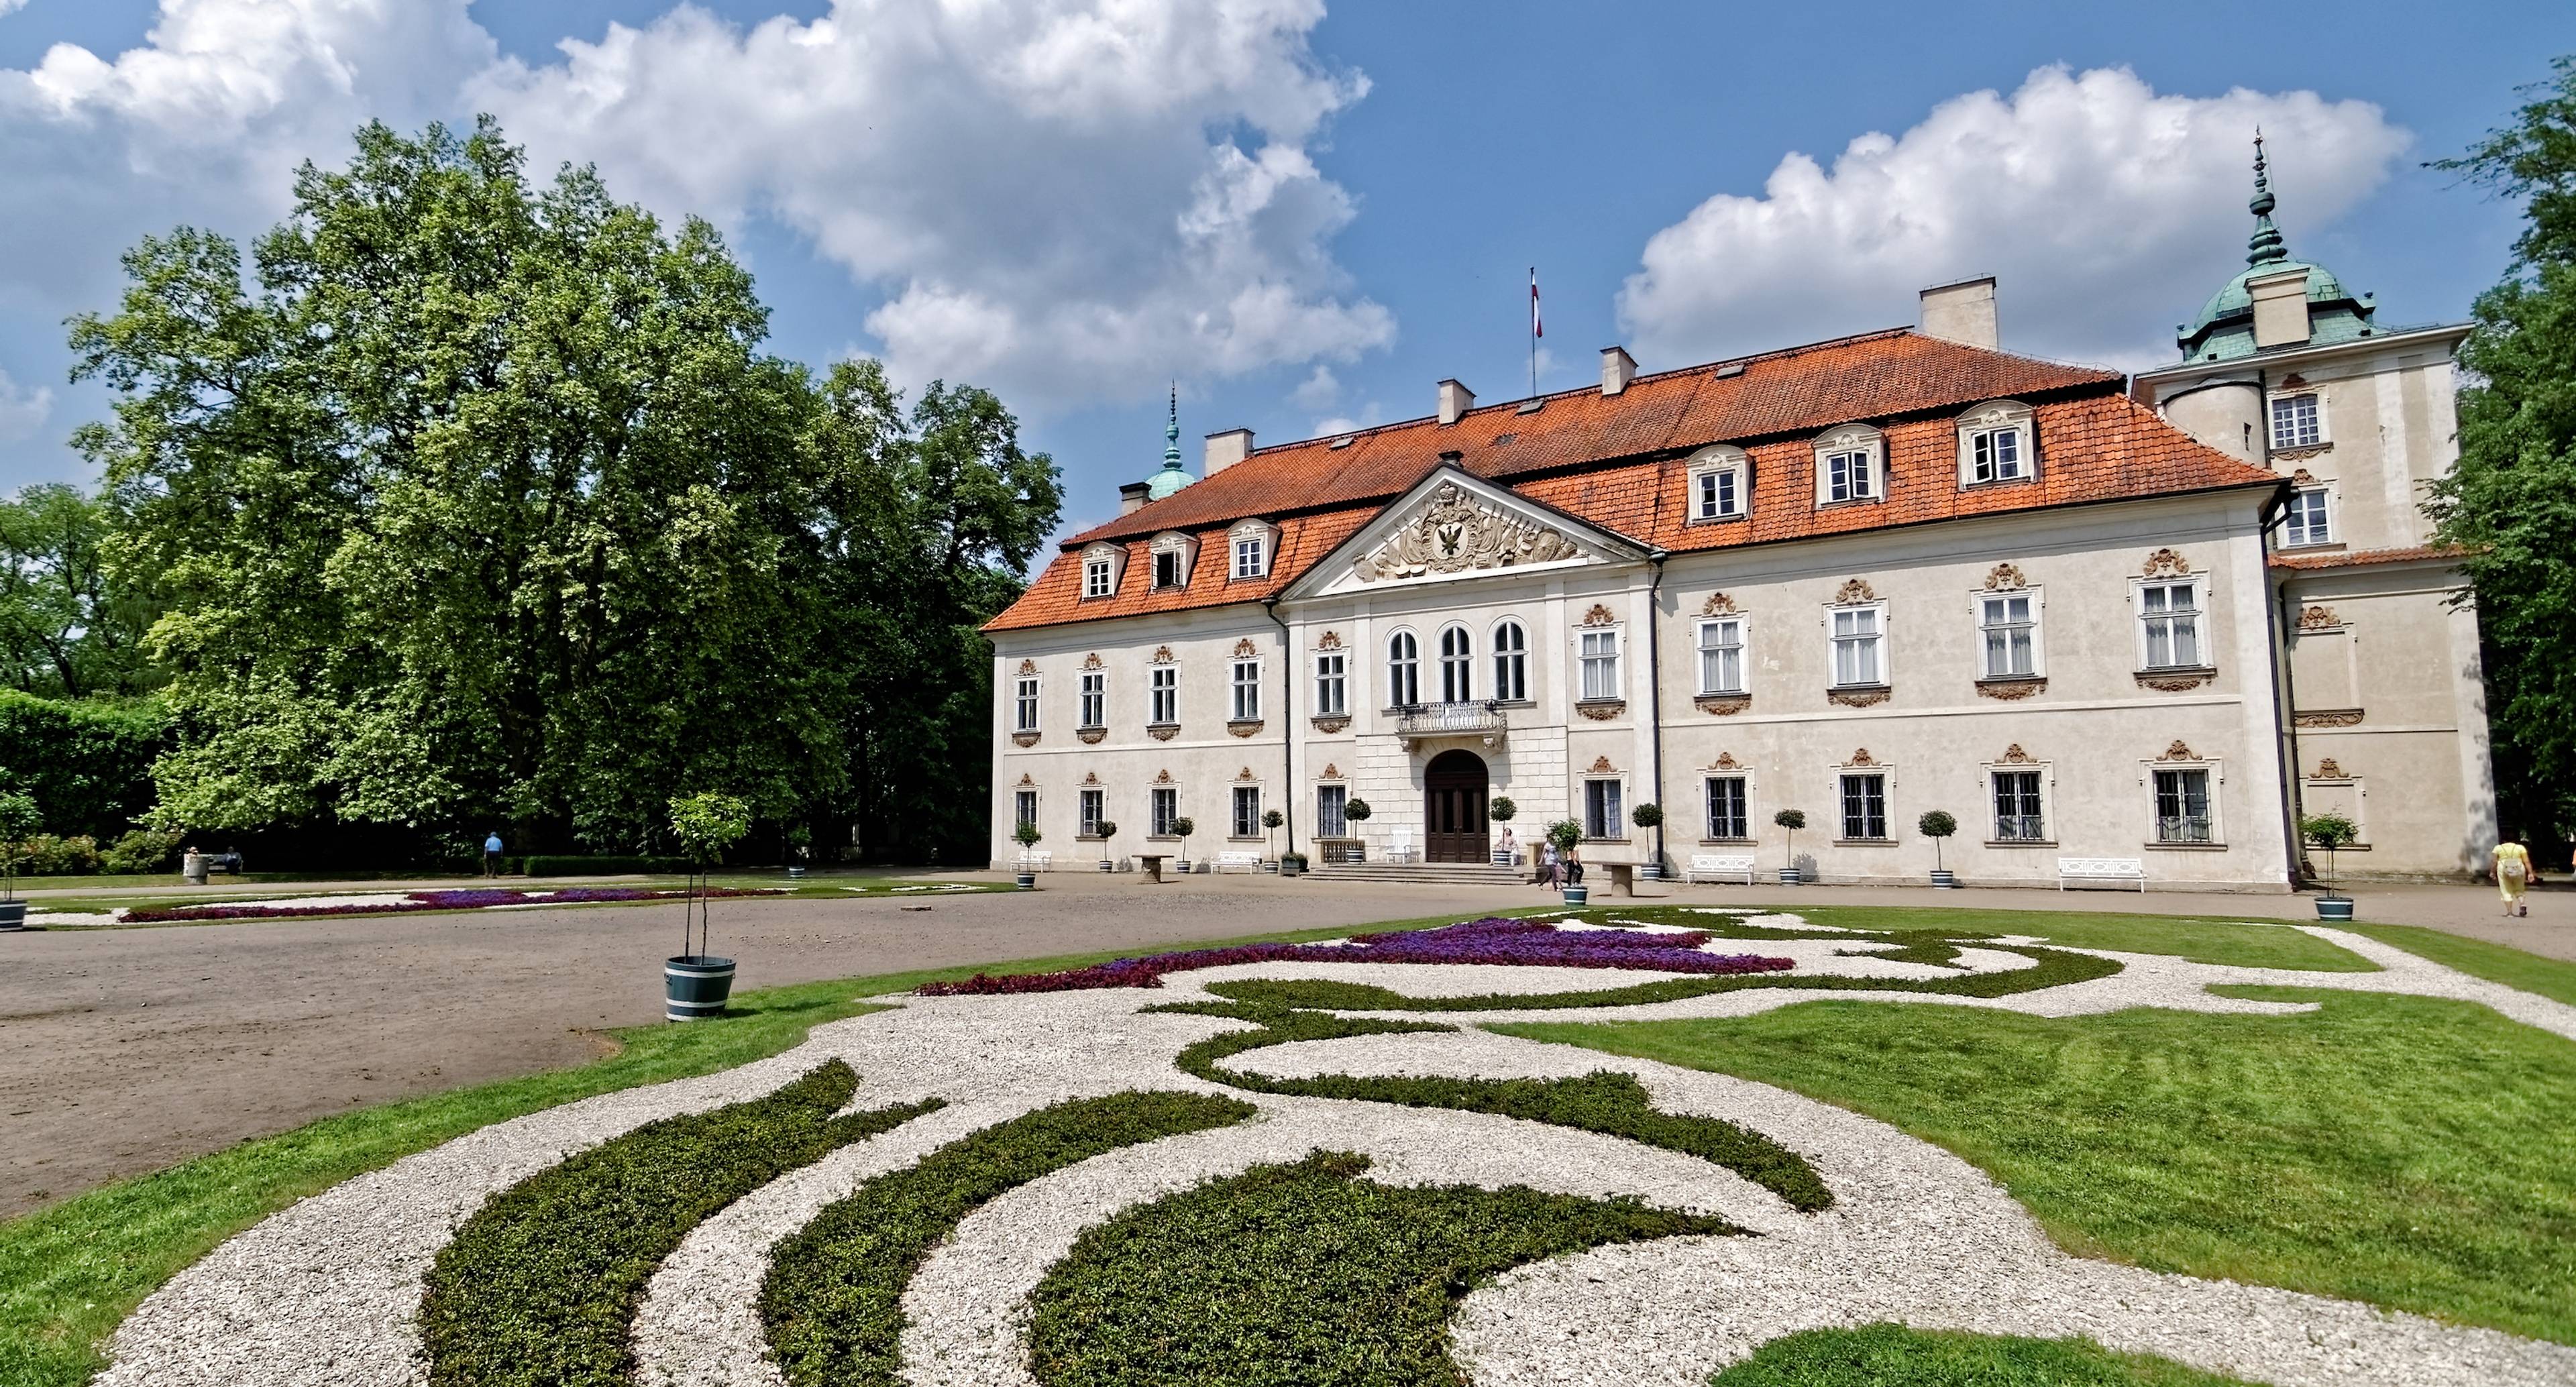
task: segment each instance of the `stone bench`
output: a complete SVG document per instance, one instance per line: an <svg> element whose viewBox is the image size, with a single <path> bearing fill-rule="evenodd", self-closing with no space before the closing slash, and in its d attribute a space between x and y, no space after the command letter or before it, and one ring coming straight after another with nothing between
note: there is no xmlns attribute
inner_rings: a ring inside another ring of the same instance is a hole
<svg viewBox="0 0 2576 1387"><path fill-rule="evenodd" d="M1684 874L1685 883L1697 882L1701 877L1720 878L1741 876L1745 885L1752 886L1756 860L1753 855L1693 854Z"/></svg>
<svg viewBox="0 0 2576 1387"><path fill-rule="evenodd" d="M2085 857L2059 857L2058 862L2059 887L2064 892L2069 882L2105 882L2120 886L2134 884L2142 894L2145 890L2145 877L2142 859Z"/></svg>

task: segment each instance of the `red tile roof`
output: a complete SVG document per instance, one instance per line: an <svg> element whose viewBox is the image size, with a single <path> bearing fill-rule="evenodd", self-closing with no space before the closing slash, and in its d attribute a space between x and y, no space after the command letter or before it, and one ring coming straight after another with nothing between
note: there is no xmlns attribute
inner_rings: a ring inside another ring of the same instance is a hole
<svg viewBox="0 0 2576 1387"><path fill-rule="evenodd" d="M1548 396L1537 412L1522 414L1517 403L1474 410L1449 427L1427 418L1360 432L1337 450L1329 437L1258 450L1244 461L1074 538L1024 595L985 629L1006 630L1257 600L1277 593L1457 450L1465 470L1641 543L1679 552L1787 540L2041 507L2279 483L2275 476L2198 444L2125 395L2118 373L2039 361L1894 330L1640 378L1614 398L1589 389ZM1955 412L1974 403L2010 396L2037 409L2039 479L1963 491L1957 484ZM1283 531L1270 578L1228 582L1224 542L1205 542L1187 587L1147 592L1150 536L1166 531L1211 532L1253 515L1274 521ZM1873 421L1886 432L1890 476L1886 501L1821 509L1814 504L1812 434L1852 421ZM1743 445L1754 459L1750 520L1685 524L1683 463L1688 453L1713 441ZM1108 599L1079 599L1080 548L1101 541L1120 542L1131 554L1122 591Z"/></svg>
<svg viewBox="0 0 2576 1387"><path fill-rule="evenodd" d="M2455 546L2435 545L2419 545L2365 550L2320 553L2274 554L2269 560L2271 567L2304 570L2316 570L2435 559L2457 559L2468 551Z"/></svg>

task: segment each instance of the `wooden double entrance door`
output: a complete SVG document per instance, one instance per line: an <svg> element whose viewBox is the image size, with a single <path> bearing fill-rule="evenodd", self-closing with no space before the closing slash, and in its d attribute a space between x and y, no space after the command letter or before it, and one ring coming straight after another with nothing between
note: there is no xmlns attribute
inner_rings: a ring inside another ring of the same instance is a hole
<svg viewBox="0 0 2576 1387"><path fill-rule="evenodd" d="M1426 823L1425 861L1452 863L1481 863L1489 860L1488 773L1483 759L1464 749L1441 752L1425 767Z"/></svg>

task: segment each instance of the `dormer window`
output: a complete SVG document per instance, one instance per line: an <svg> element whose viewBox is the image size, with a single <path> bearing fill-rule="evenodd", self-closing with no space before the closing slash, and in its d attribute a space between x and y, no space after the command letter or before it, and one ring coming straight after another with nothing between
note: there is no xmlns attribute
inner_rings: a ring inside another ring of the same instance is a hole
<svg viewBox="0 0 2576 1387"><path fill-rule="evenodd" d="M2032 408L2017 401L2005 400L1980 405L1961 416L1958 422L1960 485L1975 486L2026 480L2036 475Z"/></svg>
<svg viewBox="0 0 2576 1387"><path fill-rule="evenodd" d="M1701 450L1691 457L1688 467L1688 516L1693 523L1738 518L1747 513L1749 469L1747 455L1739 449L1722 445Z"/></svg>
<svg viewBox="0 0 2576 1387"><path fill-rule="evenodd" d="M1086 601L1110 598L1117 592L1127 552L1123 546L1101 543L1086 550L1083 557L1081 597Z"/></svg>
<svg viewBox="0 0 2576 1387"><path fill-rule="evenodd" d="M1192 570L1196 546L1189 536L1168 531L1152 540L1153 579L1152 586L1155 590L1186 588Z"/></svg>
<svg viewBox="0 0 2576 1387"><path fill-rule="evenodd" d="M1819 506L1874 501L1884 498L1883 437L1878 430L1865 425L1852 425L1829 433L1815 441L1817 490L1816 499Z"/></svg>
<svg viewBox="0 0 2576 1387"><path fill-rule="evenodd" d="M1230 578L1234 581L1254 580L1264 578L1270 575L1275 532L1269 525L1258 521L1248 521L1237 525L1230 532Z"/></svg>

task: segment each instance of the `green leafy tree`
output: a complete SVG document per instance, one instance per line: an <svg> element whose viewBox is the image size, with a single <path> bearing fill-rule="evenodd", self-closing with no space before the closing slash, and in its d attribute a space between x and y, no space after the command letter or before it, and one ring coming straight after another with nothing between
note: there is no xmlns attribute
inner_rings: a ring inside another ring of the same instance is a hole
<svg viewBox="0 0 2576 1387"><path fill-rule="evenodd" d="M2327 880L2330 884L2334 877L2334 857L2338 850L2349 847L2359 840L2359 825L2343 814L2331 812L2300 817L2299 831L2305 841L2324 850L2328 857Z"/></svg>
<svg viewBox="0 0 2576 1387"><path fill-rule="evenodd" d="M1796 831L1805 827L1808 821L1802 810L1790 808L1781 810L1774 814L1773 822L1787 831L1789 865L1795 867L1797 862L1794 845L1794 835Z"/></svg>
<svg viewBox="0 0 2576 1387"><path fill-rule="evenodd" d="M1955 817L1945 811L1931 810L1921 815L1918 820L1918 831L1936 844L1936 870L1942 867L1941 847L1943 840L1956 833L1958 826Z"/></svg>
<svg viewBox="0 0 2576 1387"><path fill-rule="evenodd" d="M696 955L707 953L707 914L709 899L704 886L713 867L722 861L724 853L751 831L751 808L742 797L720 792L704 791L670 799L668 827L690 864L689 895L684 902L683 956L691 954L688 927L693 918L697 933Z"/></svg>
<svg viewBox="0 0 2576 1387"><path fill-rule="evenodd" d="M2469 382L2458 398L2460 460L2452 473L2434 485L2429 510L2445 543L2462 546L2478 605L2500 803L2506 836L2542 844L2557 843L2576 817L2576 666L2576 491L2576 57L2560 57L2551 80L2531 88L2512 125L2493 131L2460 157L2435 164L2524 204L2524 227L2505 278L2475 301L2473 333L2459 354Z"/></svg>
<svg viewBox="0 0 2576 1387"><path fill-rule="evenodd" d="M0 899L14 900L14 881L20 861L27 856L27 842L41 825L41 816L34 799L22 793L0 793Z"/></svg>
<svg viewBox="0 0 2576 1387"><path fill-rule="evenodd" d="M40 484L0 502L0 663L0 678L21 691L70 699L142 693L160 681L140 646L153 614L146 583L110 568L107 557L119 518L108 502L89 498L66 484Z"/></svg>

